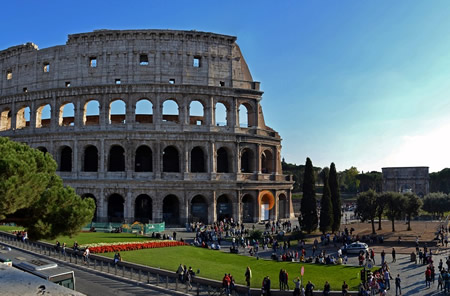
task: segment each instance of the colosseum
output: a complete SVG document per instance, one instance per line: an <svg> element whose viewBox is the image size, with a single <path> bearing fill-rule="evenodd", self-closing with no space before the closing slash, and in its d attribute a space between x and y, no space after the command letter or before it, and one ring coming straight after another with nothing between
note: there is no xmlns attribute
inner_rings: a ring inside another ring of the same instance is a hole
<svg viewBox="0 0 450 296"><path fill-rule="evenodd" d="M29 145L53 156L58 165L58 172L65 184L73 187L80 196L94 199L97 207L94 222L164 222L168 225L183 225L187 222L200 221L208 223L230 217L243 222L256 222L261 220L291 218L293 214L291 190L293 183L292 177L281 174L281 139L278 133L266 125L260 103L263 93L258 82L253 79L235 37L205 32L165 30L97 30L92 32L69 35L66 44L42 49L32 43L12 47L0 52L0 67L2 71L0 82L0 135Z"/></svg>

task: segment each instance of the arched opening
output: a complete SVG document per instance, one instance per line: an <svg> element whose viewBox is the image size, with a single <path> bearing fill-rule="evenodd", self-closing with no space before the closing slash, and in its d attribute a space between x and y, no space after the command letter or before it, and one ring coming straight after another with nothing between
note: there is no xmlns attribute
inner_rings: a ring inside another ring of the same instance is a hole
<svg viewBox="0 0 450 296"><path fill-rule="evenodd" d="M23 107L17 112L16 119L16 129L20 129L31 126L30 125L30 108L26 106L24 107Z"/></svg>
<svg viewBox="0 0 450 296"><path fill-rule="evenodd" d="M72 170L72 150L70 147L66 146L65 146L61 148L60 157L60 171L63 172L71 172Z"/></svg>
<svg viewBox="0 0 450 296"><path fill-rule="evenodd" d="M220 221L231 218L232 216L232 203L230 199L227 195L221 195L217 200L216 212L217 220Z"/></svg>
<svg viewBox="0 0 450 296"><path fill-rule="evenodd" d="M229 163L228 154L227 150L223 147L217 150L217 172L220 173L229 173Z"/></svg>
<svg viewBox="0 0 450 296"><path fill-rule="evenodd" d="M119 99L118 99L116 100L115 100L110 103L109 114L109 123L112 124L125 124L126 122L126 105L124 101Z"/></svg>
<svg viewBox="0 0 450 296"><path fill-rule="evenodd" d="M287 218L289 217L288 212L288 206L287 199L285 194L280 194L279 197L279 218Z"/></svg>
<svg viewBox="0 0 450 296"><path fill-rule="evenodd" d="M206 224L208 223L208 205L206 199L201 195L196 195L191 201L191 222L200 222Z"/></svg>
<svg viewBox="0 0 450 296"><path fill-rule="evenodd" d="M3 110L0 115L0 131L3 131L11 129L11 120L12 114L11 109L7 108Z"/></svg>
<svg viewBox="0 0 450 296"><path fill-rule="evenodd" d="M402 186L401 184L400 191L402 193L412 193L413 191L413 189L411 185L407 184L403 184Z"/></svg>
<svg viewBox="0 0 450 296"><path fill-rule="evenodd" d="M153 123L153 106L151 102L147 99L141 99L136 103L135 120L136 123L144 124L145 123Z"/></svg>
<svg viewBox="0 0 450 296"><path fill-rule="evenodd" d="M261 172L264 173L272 173L273 171L273 155L271 151L269 150L265 150L261 155Z"/></svg>
<svg viewBox="0 0 450 296"><path fill-rule="evenodd" d="M91 145L90 145L85 148L84 152L83 171L88 172L97 172L98 170L98 150L95 146Z"/></svg>
<svg viewBox="0 0 450 296"><path fill-rule="evenodd" d="M74 125L75 117L75 111L74 104L72 103L65 103L60 107L59 116L59 126L72 126Z"/></svg>
<svg viewBox="0 0 450 296"><path fill-rule="evenodd" d="M192 125L203 125L204 123L204 108L203 104L199 101L193 101L190 103L189 110L189 124Z"/></svg>
<svg viewBox="0 0 450 296"><path fill-rule="evenodd" d="M245 128L250 127L255 125L254 118L254 113L253 109L251 105L247 103L244 103L239 106L239 125L240 127Z"/></svg>
<svg viewBox="0 0 450 296"><path fill-rule="evenodd" d="M254 198L249 194L245 194L242 199L242 216L243 222L249 223L250 222L254 222Z"/></svg>
<svg viewBox="0 0 450 296"><path fill-rule="evenodd" d="M218 103L216 104L215 113L215 122L217 126L226 126L228 125L227 116L227 107L222 103Z"/></svg>
<svg viewBox="0 0 450 296"><path fill-rule="evenodd" d="M163 172L178 172L180 171L179 164L179 154L177 149L173 146L169 146L164 149L163 154Z"/></svg>
<svg viewBox="0 0 450 296"><path fill-rule="evenodd" d="M93 199L95 204L95 208L94 215L92 221L95 222L97 221L97 201L94 195L89 193L87 194L83 194L82 197L83 199L88 198L89 198Z"/></svg>
<svg viewBox="0 0 450 296"><path fill-rule="evenodd" d="M179 109L178 105L175 100L170 99L163 102L163 114L162 118L163 122L170 122L179 123Z"/></svg>
<svg viewBox="0 0 450 296"><path fill-rule="evenodd" d="M142 145L144 146L137 147L139 148L136 150L135 161L135 172L152 172L152 150L147 146Z"/></svg>
<svg viewBox="0 0 450 296"><path fill-rule="evenodd" d="M124 220L124 199L121 195L117 194L112 194L108 199L108 221L111 222L118 222L122 223Z"/></svg>
<svg viewBox="0 0 450 296"><path fill-rule="evenodd" d="M260 193L260 220L268 220L274 218L274 211L275 199L273 195L270 191L265 190Z"/></svg>
<svg viewBox="0 0 450 296"><path fill-rule="evenodd" d="M110 148L108 167L108 171L114 172L121 171L125 171L125 152L124 150L121 146L115 145Z"/></svg>
<svg viewBox="0 0 450 296"><path fill-rule="evenodd" d="M202 148L197 146L198 147L194 147L191 151L191 172L196 173L201 173L206 172L205 165L205 156Z"/></svg>
<svg viewBox="0 0 450 296"><path fill-rule="evenodd" d="M38 150L45 154L46 153L48 153L48 151L46 147L40 146L36 148L38 149L36 150Z"/></svg>
<svg viewBox="0 0 450 296"><path fill-rule="evenodd" d="M180 223L179 214L179 201L176 195L169 195L164 198L163 203L163 220L165 221L166 225L177 225Z"/></svg>
<svg viewBox="0 0 450 296"><path fill-rule="evenodd" d="M241 159L241 172L244 173L253 173L254 171L254 154L252 150L248 148L246 148L242 150Z"/></svg>
<svg viewBox="0 0 450 296"><path fill-rule="evenodd" d="M95 100L91 100L86 103L84 107L83 120L83 124L86 125L99 125L100 123L100 105L98 101Z"/></svg>
<svg viewBox="0 0 450 296"><path fill-rule="evenodd" d="M141 194L136 198L135 203L135 221L138 221L142 223L149 223L152 219L152 200L149 196L145 194Z"/></svg>
<svg viewBox="0 0 450 296"><path fill-rule="evenodd" d="M51 108L50 104L46 104L39 107L36 112L36 128L41 128L50 127L51 123Z"/></svg>

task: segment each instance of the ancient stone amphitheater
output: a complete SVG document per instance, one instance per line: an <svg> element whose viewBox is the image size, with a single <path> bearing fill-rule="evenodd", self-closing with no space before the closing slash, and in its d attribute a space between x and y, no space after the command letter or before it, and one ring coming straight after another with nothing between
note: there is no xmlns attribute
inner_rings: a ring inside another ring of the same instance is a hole
<svg viewBox="0 0 450 296"><path fill-rule="evenodd" d="M232 217L237 221L252 222L268 219L280 219L292 217L293 213L291 196L292 178L282 174L280 155L281 139L277 132L265 125L262 109L260 104L262 93L259 82L254 81L236 41L236 37L195 31L149 30L99 30L93 32L69 35L66 44L39 50L33 42L0 51L0 135L25 143L53 156L58 164L58 172L65 184L74 187L82 197L95 199L97 207L95 220L99 222L132 222L136 220L144 222L165 222L170 225L183 225L187 222L198 221L209 222Z"/></svg>

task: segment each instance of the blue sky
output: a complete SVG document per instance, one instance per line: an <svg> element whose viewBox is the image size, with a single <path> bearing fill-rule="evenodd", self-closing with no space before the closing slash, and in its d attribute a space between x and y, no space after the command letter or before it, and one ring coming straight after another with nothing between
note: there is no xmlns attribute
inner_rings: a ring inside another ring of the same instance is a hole
<svg viewBox="0 0 450 296"><path fill-rule="evenodd" d="M437 171L450 165L450 31L450 1L237 1L44 1L9 1L2 4L0 49L32 41L42 48L66 43L68 34L92 31L96 29L138 29L142 28L196 30L237 36L237 40L255 80L260 81L264 93L262 102L266 123L279 132L283 139L282 155L288 162L302 164L310 156L315 166L327 166L334 161L339 171L355 165L360 171L379 170L386 166L429 166L431 171Z"/></svg>

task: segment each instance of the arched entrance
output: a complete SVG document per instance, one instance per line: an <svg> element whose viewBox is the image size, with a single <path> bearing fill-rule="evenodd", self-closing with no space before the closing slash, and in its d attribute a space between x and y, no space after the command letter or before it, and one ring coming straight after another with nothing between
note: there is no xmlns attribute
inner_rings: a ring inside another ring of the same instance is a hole
<svg viewBox="0 0 450 296"><path fill-rule="evenodd" d="M205 157L203 151L201 147L194 147L191 151L191 172L196 173L201 173L206 172L205 167Z"/></svg>
<svg viewBox="0 0 450 296"><path fill-rule="evenodd" d="M70 147L66 146L65 146L61 149L60 162L60 171L63 172L71 172L72 170L72 150Z"/></svg>
<svg viewBox="0 0 450 296"><path fill-rule="evenodd" d="M232 203L230 199L227 195L222 195L217 199L216 212L217 220L220 221L231 218L232 216Z"/></svg>
<svg viewBox="0 0 450 296"><path fill-rule="evenodd" d="M254 198L249 194L245 194L242 199L242 218L243 222L249 223L250 222L254 222Z"/></svg>
<svg viewBox="0 0 450 296"><path fill-rule="evenodd" d="M145 194L141 194L136 198L135 203L135 221L138 221L142 223L149 223L152 219L152 200L149 196Z"/></svg>
<svg viewBox="0 0 450 296"><path fill-rule="evenodd" d="M121 146L115 145L111 147L109 155L108 170L109 171L113 172L118 171L125 171L125 152L124 150Z"/></svg>
<svg viewBox="0 0 450 296"><path fill-rule="evenodd" d="M83 167L85 172L97 172L98 170L98 151L96 147L91 145L87 147L86 148L84 152L84 160Z"/></svg>
<svg viewBox="0 0 450 296"><path fill-rule="evenodd" d="M260 221L272 219L274 218L274 209L275 199L273 195L270 191L264 190L266 191L262 191L259 195L260 199Z"/></svg>
<svg viewBox="0 0 450 296"><path fill-rule="evenodd" d="M229 173L228 154L227 150L223 147L217 150L217 172L220 173Z"/></svg>
<svg viewBox="0 0 450 296"><path fill-rule="evenodd" d="M169 146L164 149L163 154L163 172L178 172L180 171L179 160L179 154L177 149L173 146Z"/></svg>
<svg viewBox="0 0 450 296"><path fill-rule="evenodd" d="M123 222L124 218L124 199L121 195L117 194L112 194L108 199L108 221L111 222Z"/></svg>
<svg viewBox="0 0 450 296"><path fill-rule="evenodd" d="M169 195L164 198L163 203L163 220L165 221L166 225L178 225L180 224L179 213L179 201L176 195Z"/></svg>
<svg viewBox="0 0 450 296"><path fill-rule="evenodd" d="M97 201L94 195L89 193L82 195L82 199L89 198L93 199L95 203L95 208L94 215L92 221L92 222L96 222L97 220Z"/></svg>
<svg viewBox="0 0 450 296"><path fill-rule="evenodd" d="M251 173L254 171L253 158L254 158L253 153L250 149L246 148L244 149L243 150L241 156L241 172L244 173Z"/></svg>
<svg viewBox="0 0 450 296"><path fill-rule="evenodd" d="M191 201L191 217L192 221L190 222L201 222L205 224L209 223L208 222L208 205L206 199L201 195L196 195Z"/></svg>
<svg viewBox="0 0 450 296"><path fill-rule="evenodd" d="M135 171L138 172L152 172L152 150L147 146L144 145L139 147L136 151L135 160Z"/></svg>
<svg viewBox="0 0 450 296"><path fill-rule="evenodd" d="M287 198L285 194L280 194L279 197L279 218L287 218L289 217L288 212L288 207Z"/></svg>
<svg viewBox="0 0 450 296"><path fill-rule="evenodd" d="M261 172L264 173L272 173L273 171L273 156L271 151L267 150L265 150L261 155Z"/></svg>

